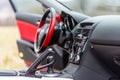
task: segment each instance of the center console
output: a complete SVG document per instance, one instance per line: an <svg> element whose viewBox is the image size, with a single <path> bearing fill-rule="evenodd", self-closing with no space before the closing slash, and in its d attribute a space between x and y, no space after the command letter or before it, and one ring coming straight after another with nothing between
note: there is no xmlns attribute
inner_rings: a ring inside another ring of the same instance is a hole
<svg viewBox="0 0 120 80"><path fill-rule="evenodd" d="M78 24L76 28L73 30L74 35L73 39L74 37L73 41L74 40L73 42L72 49L70 57L70 62L75 64L79 64L80 62L81 57L83 53L85 50L86 44L91 32L93 29L92 25L94 24L92 23L81 23L79 24Z"/></svg>

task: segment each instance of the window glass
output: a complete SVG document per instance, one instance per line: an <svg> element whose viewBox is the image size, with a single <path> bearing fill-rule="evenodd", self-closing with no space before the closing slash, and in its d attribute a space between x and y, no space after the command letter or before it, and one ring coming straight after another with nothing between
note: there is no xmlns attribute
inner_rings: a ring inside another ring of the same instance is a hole
<svg viewBox="0 0 120 80"><path fill-rule="evenodd" d="M39 14L43 14L43 11L41 3L37 2L39 1L33 0L12 0L13 3L15 7L18 12L26 12Z"/></svg>
<svg viewBox="0 0 120 80"><path fill-rule="evenodd" d="M91 16L104 15L118 14L120 14L120 0L82 0L82 11L86 14Z"/></svg>
<svg viewBox="0 0 120 80"><path fill-rule="evenodd" d="M64 5L65 6L66 6L70 9L74 11L78 11L77 12L85 14L91 16L104 15L119 14L120 14L120 0L55 0L57 1Z"/></svg>
<svg viewBox="0 0 120 80"><path fill-rule="evenodd" d="M74 11L81 12L81 0L55 0L57 1L61 3L61 4L65 6L69 9Z"/></svg>

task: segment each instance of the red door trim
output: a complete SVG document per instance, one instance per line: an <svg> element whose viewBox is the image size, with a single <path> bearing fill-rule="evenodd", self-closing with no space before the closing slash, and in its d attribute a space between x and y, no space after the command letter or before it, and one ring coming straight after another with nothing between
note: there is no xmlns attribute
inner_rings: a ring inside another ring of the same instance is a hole
<svg viewBox="0 0 120 80"><path fill-rule="evenodd" d="M30 23L24 21L18 20L17 19L17 24L19 29L20 35L21 38L25 40L27 40L31 42L34 42L35 35L38 28L38 27Z"/></svg>

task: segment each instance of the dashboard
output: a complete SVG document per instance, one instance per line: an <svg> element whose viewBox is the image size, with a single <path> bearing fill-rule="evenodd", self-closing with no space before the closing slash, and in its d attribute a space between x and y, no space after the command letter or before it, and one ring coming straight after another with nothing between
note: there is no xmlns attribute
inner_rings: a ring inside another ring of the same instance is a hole
<svg viewBox="0 0 120 80"><path fill-rule="evenodd" d="M64 12L63 11L61 17L63 21L63 23L66 25L64 25L69 31L73 31L72 30L77 24L77 22L71 15Z"/></svg>
<svg viewBox="0 0 120 80"><path fill-rule="evenodd" d="M88 39L90 35L90 31L91 32L93 28L92 25L95 23L89 22L81 22L87 19L88 17L84 15L75 13L76 12L71 13L67 12L66 14L66 12L62 12L61 17L63 21L64 25L64 26L68 32L72 34L71 38L72 36L72 38L68 45L71 50L70 53L69 62L77 64L81 63L80 62L81 56L85 49L85 46ZM72 47L71 45L72 43Z"/></svg>

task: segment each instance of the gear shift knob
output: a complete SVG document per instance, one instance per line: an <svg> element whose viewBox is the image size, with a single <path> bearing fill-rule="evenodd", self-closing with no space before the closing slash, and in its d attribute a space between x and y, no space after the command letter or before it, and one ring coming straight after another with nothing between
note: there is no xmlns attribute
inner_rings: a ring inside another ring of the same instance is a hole
<svg viewBox="0 0 120 80"><path fill-rule="evenodd" d="M47 73L54 73L53 67L53 63L52 65L48 66ZM48 64L54 60L54 57L52 56L48 56L47 58L47 62Z"/></svg>

